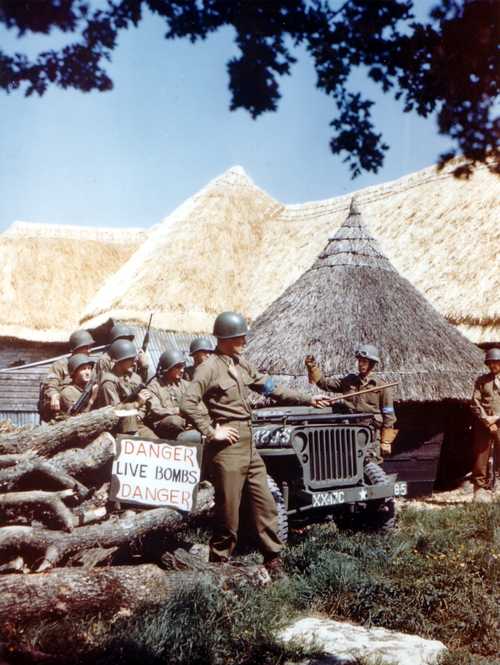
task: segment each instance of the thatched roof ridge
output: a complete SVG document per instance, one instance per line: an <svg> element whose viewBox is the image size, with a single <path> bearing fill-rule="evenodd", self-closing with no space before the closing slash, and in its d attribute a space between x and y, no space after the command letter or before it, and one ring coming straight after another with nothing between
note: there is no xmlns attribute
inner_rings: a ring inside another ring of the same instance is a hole
<svg viewBox="0 0 500 665"><path fill-rule="evenodd" d="M249 300L248 284L255 265L249 259L260 254L265 222L282 207L261 189L257 188L241 167L233 167L214 180L181 205L160 224L153 228L148 239L131 258L103 287L86 308L81 319L82 325L94 327L111 318L139 324L146 324L151 311L155 313L154 324L158 328L188 333L210 331L216 314L221 310L234 309L247 313Z"/></svg>
<svg viewBox="0 0 500 665"><path fill-rule="evenodd" d="M307 271L258 317L252 326L247 352L248 357L261 368L294 386L306 387L306 375L303 359L305 354L313 353L327 376L342 376L355 368L354 353L361 343L376 343L383 359L378 368L380 376L389 381L398 380L402 382L397 397L406 401L419 401L469 398L473 379L483 370L483 354L444 319L408 281L400 276L380 250L362 222L359 211L353 208L343 226L336 232L311 268Z"/></svg>
<svg viewBox="0 0 500 665"><path fill-rule="evenodd" d="M14 224L0 236L0 336L10 338L41 342L66 342L70 333L79 327L79 318L84 306L110 274L114 274L138 247L146 235L144 231L123 229L98 229L60 225L39 225L22 222Z"/></svg>

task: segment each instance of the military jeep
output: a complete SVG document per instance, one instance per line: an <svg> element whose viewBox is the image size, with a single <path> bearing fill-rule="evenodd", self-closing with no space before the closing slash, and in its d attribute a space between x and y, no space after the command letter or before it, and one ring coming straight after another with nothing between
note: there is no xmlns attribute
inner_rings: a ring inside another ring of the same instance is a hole
<svg viewBox="0 0 500 665"><path fill-rule="evenodd" d="M301 515L311 511L320 511L324 513L348 513L361 517L361 521L376 528L390 529L395 523L394 497L405 496L407 492L406 482L397 481L397 474L387 475L379 465L369 460L368 447L375 437L370 414L360 413L339 413L331 407L320 409L309 407L273 407L254 410L252 414L252 432L255 445L264 459L269 475L268 482L278 508L281 538L286 541L288 530L288 517Z"/></svg>

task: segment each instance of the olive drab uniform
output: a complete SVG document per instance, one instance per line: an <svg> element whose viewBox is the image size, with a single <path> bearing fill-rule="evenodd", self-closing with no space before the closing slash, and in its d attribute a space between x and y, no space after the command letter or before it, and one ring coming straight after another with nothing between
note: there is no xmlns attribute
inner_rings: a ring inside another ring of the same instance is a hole
<svg viewBox="0 0 500 665"><path fill-rule="evenodd" d="M496 376L490 372L479 377L475 382L471 407L478 420L474 428L474 461L472 475L473 484L477 488L488 489L488 463L490 447L492 442L496 446L497 462L500 456L500 436L499 431L493 433L488 430L489 418L496 416L500 422L500 375Z"/></svg>
<svg viewBox="0 0 500 665"><path fill-rule="evenodd" d="M179 433L185 430L187 425L186 421L180 414L179 408L182 396L189 382L182 378L177 382L166 383L156 376L148 385L144 392L147 397L147 411L145 421L148 426L151 427L160 438L175 439Z"/></svg>
<svg viewBox="0 0 500 665"><path fill-rule="evenodd" d="M53 363L50 367L47 374L41 381L38 406L38 410L42 420L48 422L53 416L52 410L50 406L50 401L54 394L60 395L63 388L71 383L71 379L68 368L68 358L61 358Z"/></svg>
<svg viewBox="0 0 500 665"><path fill-rule="evenodd" d="M113 370L114 362L106 350L99 358L96 365L97 376L98 376L100 381L105 373L109 373ZM148 380L149 370L149 366L141 364L139 361L136 361L136 372L140 377L144 383Z"/></svg>
<svg viewBox="0 0 500 665"><path fill-rule="evenodd" d="M259 372L242 358L227 356L216 351L198 367L182 398L181 411L206 438L204 453L215 490L215 518L214 531L210 544L210 556L212 561L224 561L229 558L237 542L240 506L243 490L249 493L252 512L261 549L265 558L270 559L278 554L283 546L278 535L277 509L267 484L267 475L264 463L253 443L251 433L251 410L248 401L249 389L272 396L285 403L295 404L300 403L310 404L312 400L308 396L277 386L272 378ZM216 424L231 426L239 431L239 440L234 444L214 439Z"/></svg>
<svg viewBox="0 0 500 665"><path fill-rule="evenodd" d="M64 386L60 394L61 412L69 415L70 410L82 395L84 389L73 383ZM94 407L89 401L81 411L81 413L89 412Z"/></svg>
<svg viewBox="0 0 500 665"><path fill-rule="evenodd" d="M370 424L372 417L375 425L376 440L369 450L369 456L373 461L380 462L380 430L393 428L396 420L393 399L393 393L391 388L384 388L382 390L346 398L346 403L355 412L373 414L366 424ZM362 377L354 372L340 379L326 378L322 375L316 383L320 389L325 391L346 394L376 387L384 383L380 380L371 375Z"/></svg>
<svg viewBox="0 0 500 665"><path fill-rule="evenodd" d="M140 376L132 370L127 372L122 376L117 376L113 371L104 373L101 378L96 399L94 405L96 409L109 405L117 405L127 400L143 383ZM120 419L117 433L122 433L131 434L136 433L140 436L151 438L156 438L152 430L145 426L142 421L143 421L145 409L140 409L141 413L137 416L124 417Z"/></svg>

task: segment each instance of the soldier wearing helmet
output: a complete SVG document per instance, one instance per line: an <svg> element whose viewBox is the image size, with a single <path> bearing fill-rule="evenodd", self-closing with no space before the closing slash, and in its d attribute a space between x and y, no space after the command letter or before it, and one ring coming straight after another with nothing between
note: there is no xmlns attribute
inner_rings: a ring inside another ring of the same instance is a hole
<svg viewBox="0 0 500 665"><path fill-rule="evenodd" d="M186 378L190 380L193 378L195 369L205 361L215 350L214 345L209 337L198 337L193 340L190 345L189 354L193 360L193 365L185 369Z"/></svg>
<svg viewBox="0 0 500 665"><path fill-rule="evenodd" d="M251 430L251 410L248 399L250 388L264 395L270 395L284 403L323 405L320 396L312 397L279 387L272 378L261 373L242 357L248 331L247 325L242 315L234 312L225 312L218 315L214 324L213 333L217 340L217 348L197 369L182 398L181 410L206 439L204 454L215 489L215 514L214 531L210 543L210 561L227 561L231 555L237 542L241 498L243 493L248 494L264 561L270 572L279 572L281 567L280 553L283 547L277 532L277 512L274 500L269 490L265 465L252 441Z"/></svg>
<svg viewBox="0 0 500 665"><path fill-rule="evenodd" d="M472 480L474 488L474 500L480 502L489 502L492 498L492 494L489 490L488 463L491 447L496 446L496 460L500 459L500 348L491 348L486 351L485 358L485 364L489 367L489 372L480 376L475 382L472 399L472 409L477 419L474 429L474 460L472 474Z"/></svg>
<svg viewBox="0 0 500 665"><path fill-rule="evenodd" d="M143 424L143 420L145 412L145 405L144 384L139 376L134 370L137 353L135 345L131 340L118 338L109 346L109 354L113 364L111 371L104 373L100 378L97 396L95 403L95 408L111 405L116 405L134 401L140 415L121 418L117 433L135 434L150 438L156 438L153 432Z"/></svg>
<svg viewBox="0 0 500 665"><path fill-rule="evenodd" d="M389 455L396 433L393 427L395 423L395 415L392 390L388 387L377 391L348 398L344 400L353 411L371 414L376 428L376 438L368 455L369 461L382 462L380 451L384 455ZM346 394L372 388L382 384L381 380L373 375L373 370L380 361L378 348L371 344L364 344L359 346L355 353L358 366L358 372L349 374L341 379L325 378L312 357L306 357L306 364L310 382L316 384L320 389L330 392Z"/></svg>
<svg viewBox="0 0 500 665"><path fill-rule="evenodd" d="M71 378L71 382L63 387L61 394L61 411L66 414L69 414L72 407L80 398L87 385L91 381L94 367L96 360L86 354L78 353L69 358L68 363L68 370ZM82 410L82 412L87 412L91 410L97 394L98 385L95 384L88 402Z"/></svg>
<svg viewBox="0 0 500 665"><path fill-rule="evenodd" d="M160 357L155 378L149 383L145 391L148 405L146 422L160 438L175 439L179 433L185 430L187 425L186 421L180 414L179 404L183 393L189 382L183 378L185 363L184 354L177 349L172 348L163 352Z"/></svg>
<svg viewBox="0 0 500 665"><path fill-rule="evenodd" d="M71 381L70 374L68 368L68 357L64 357L54 362L49 369L47 374L40 387L39 411L42 420L47 421L59 415L61 408L61 392L64 386L68 385ZM70 358L76 354L89 354L91 349L95 345L95 341L87 330L79 330L72 333L69 338Z"/></svg>
<svg viewBox="0 0 500 665"><path fill-rule="evenodd" d="M135 334L131 327L125 324L118 323L113 326L109 335L109 344L121 339L134 342ZM147 356L141 348L136 355L136 362L135 369L144 383L148 380L149 370L149 362ZM97 374L100 379L105 373L109 373L112 369L113 365L113 361L109 353L109 348L101 355L97 363Z"/></svg>

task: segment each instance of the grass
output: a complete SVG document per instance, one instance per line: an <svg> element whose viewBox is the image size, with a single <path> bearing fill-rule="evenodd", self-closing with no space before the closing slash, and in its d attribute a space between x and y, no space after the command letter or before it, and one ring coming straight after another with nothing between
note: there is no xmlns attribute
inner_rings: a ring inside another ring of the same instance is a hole
<svg viewBox="0 0 500 665"><path fill-rule="evenodd" d="M443 641L450 650L439 665L500 665L496 658L500 650L498 602L499 576L500 506L496 505L471 505L435 510L404 509L401 513L398 530L390 536L364 532L338 531L332 523L312 526L294 533L284 556L288 578L261 590L246 588L237 592L221 592L205 577L189 588L178 589L166 604L137 618L119 618L112 623L93 618L80 625L54 626L46 625L31 635L32 646L49 653L65 652L68 643L80 642L81 661L103 664L180 665L213 664L222 665L279 664L299 659L307 652L278 643L274 636L277 630L295 617L313 614L369 625L380 626ZM184 533L185 540L201 541L207 534L198 530Z"/></svg>

